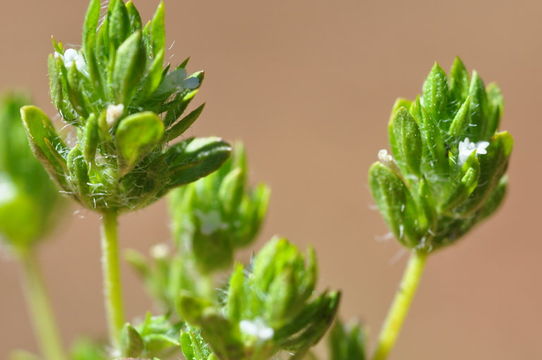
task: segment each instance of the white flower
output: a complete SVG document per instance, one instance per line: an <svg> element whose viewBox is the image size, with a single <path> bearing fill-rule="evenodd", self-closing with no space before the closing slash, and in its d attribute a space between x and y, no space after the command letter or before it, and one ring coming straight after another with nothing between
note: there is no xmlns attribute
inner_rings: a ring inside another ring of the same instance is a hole
<svg viewBox="0 0 542 360"><path fill-rule="evenodd" d="M158 259L164 259L168 256L170 251L168 246L167 245L162 243L163 244L158 244L154 245L151 249L151 254L153 258Z"/></svg>
<svg viewBox="0 0 542 360"><path fill-rule="evenodd" d="M16 194L16 190L10 181L9 182L7 178L4 178L4 176L0 176L0 202L7 202L11 201L15 198Z"/></svg>
<svg viewBox="0 0 542 360"><path fill-rule="evenodd" d="M222 222L221 214L217 211L214 210L209 212L196 211L196 215L201 223L201 231L203 235L210 235L220 230L224 230L228 228L227 224Z"/></svg>
<svg viewBox="0 0 542 360"><path fill-rule="evenodd" d="M474 152L478 155L483 154L487 154L487 147L489 146L489 142L485 141L481 141L476 143L470 142L469 138L465 138L465 141L460 141L458 147L459 153L458 157L459 165L463 165L472 153Z"/></svg>
<svg viewBox="0 0 542 360"><path fill-rule="evenodd" d="M107 107L106 114L106 121L109 126L112 127L115 123L122 115L124 111L124 105L122 104L114 105L112 104Z"/></svg>
<svg viewBox="0 0 542 360"><path fill-rule="evenodd" d="M66 68L69 69L75 64L76 68L83 74L88 75L87 66L85 59L81 53L74 49L68 49L62 54L55 52L55 57L62 59Z"/></svg>
<svg viewBox="0 0 542 360"><path fill-rule="evenodd" d="M265 324L262 319L258 318L254 320L242 320L239 325L240 325L240 330L244 333L248 335L256 337L263 341L271 339L274 335L274 330Z"/></svg>
<svg viewBox="0 0 542 360"><path fill-rule="evenodd" d="M388 166L393 164L394 160L392 155L388 153L389 152L385 149L381 149L378 153L378 158L383 164L388 165Z"/></svg>

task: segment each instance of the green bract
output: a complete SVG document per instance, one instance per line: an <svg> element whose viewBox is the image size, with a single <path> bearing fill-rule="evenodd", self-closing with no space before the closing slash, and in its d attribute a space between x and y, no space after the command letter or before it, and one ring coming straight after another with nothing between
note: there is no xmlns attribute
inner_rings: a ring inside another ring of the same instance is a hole
<svg viewBox="0 0 542 360"><path fill-rule="evenodd" d="M0 98L0 235L14 250L25 251L43 237L53 224L60 199L58 191L31 151L22 124L19 110L21 106L29 103L28 99L23 96L15 95L8 95Z"/></svg>
<svg viewBox="0 0 542 360"><path fill-rule="evenodd" d="M217 304L207 299L195 297L190 294L181 295L178 304L179 313L184 320L201 331L201 336L220 360L244 359L261 360L268 359L282 350L290 354L289 358L299 359L323 336L333 321L339 304L340 294L336 292L325 292L316 297L313 296L317 277L317 267L314 251L309 251L305 256L286 240L277 238L270 242L255 256L250 271L238 264L231 277L224 305Z"/></svg>
<svg viewBox="0 0 542 360"><path fill-rule="evenodd" d="M171 193L170 202L170 211L172 215L174 237L180 248L192 254L198 268L205 273L225 268L232 264L235 249L249 245L254 241L259 231L267 210L270 192L268 186L260 185L253 189L249 189L247 183L248 172L246 155L242 146L238 145L235 150L232 159L227 162L215 173L189 185L175 190Z"/></svg>
<svg viewBox="0 0 542 360"><path fill-rule="evenodd" d="M139 13L132 2L125 3L121 0L111 0L104 18L100 21L100 0L92 0L85 19L82 50L67 49L60 43L53 41L55 53L49 57L49 72L52 101L64 121L76 127L76 142L69 147L55 129L50 119L38 108L31 106L22 108L23 120L34 151L63 190L88 208L100 211L124 211L140 208L163 196L169 189L191 182L216 170L229 156L230 146L218 138L188 139L170 146L168 143L184 133L200 115L203 105L185 116L183 114L200 87L203 76L202 71L188 76L186 70L187 61L176 68L164 67L165 41L164 4L160 3L152 20L143 26Z"/></svg>
<svg viewBox="0 0 542 360"><path fill-rule="evenodd" d="M328 340L329 354L329 360L367 360L366 354L365 335L359 324L351 324L350 326L346 326L338 319L329 334Z"/></svg>
<svg viewBox="0 0 542 360"><path fill-rule="evenodd" d="M475 71L470 76L460 59L456 59L448 76L437 63L425 81L422 94L413 101L399 99L393 109L389 126L389 138L392 156L388 155L384 149L380 154L380 160L371 167L369 177L372 192L378 206L397 239L405 246L424 252L431 252L456 241L478 223L490 215L499 207L506 191L506 179L505 175L514 141L508 132L497 132L503 108L502 95L496 84L486 86Z"/></svg>

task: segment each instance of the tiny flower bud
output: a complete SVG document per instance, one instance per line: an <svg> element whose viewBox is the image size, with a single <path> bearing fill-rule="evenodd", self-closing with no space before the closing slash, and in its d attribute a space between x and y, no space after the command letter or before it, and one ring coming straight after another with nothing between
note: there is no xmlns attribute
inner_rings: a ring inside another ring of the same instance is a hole
<svg viewBox="0 0 542 360"><path fill-rule="evenodd" d="M371 167L369 174L372 194L388 225L396 237L404 246L421 251L430 252L453 243L497 209L504 196L506 184L505 174L513 145L513 139L508 132L497 132L502 112L502 95L495 83L486 87L478 74L474 70L470 75L461 61L457 58L448 74L436 63L424 82L422 94L413 101L399 99L394 106L388 128L391 155L381 149L378 155L379 161Z"/></svg>
<svg viewBox="0 0 542 360"><path fill-rule="evenodd" d="M274 330L266 325L264 321L260 318L253 320L242 320L239 324L240 330L247 335L255 337L262 341L266 341L272 338L274 334Z"/></svg>
<svg viewBox="0 0 542 360"><path fill-rule="evenodd" d="M124 111L124 105L122 104L114 105L112 104L107 107L106 114L106 121L110 128L111 128L122 115Z"/></svg>

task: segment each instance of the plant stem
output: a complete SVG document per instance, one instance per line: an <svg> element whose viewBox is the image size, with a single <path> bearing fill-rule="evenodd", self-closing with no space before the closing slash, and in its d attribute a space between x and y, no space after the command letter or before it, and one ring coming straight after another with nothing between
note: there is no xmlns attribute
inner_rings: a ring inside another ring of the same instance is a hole
<svg viewBox="0 0 542 360"><path fill-rule="evenodd" d="M122 286L120 272L119 255L118 236L117 232L118 228L118 224L117 220L118 216L117 212L112 211L103 213L102 224L102 256L104 293L111 344L118 348L120 339L120 335L124 322L124 311L122 297Z"/></svg>
<svg viewBox="0 0 542 360"><path fill-rule="evenodd" d="M410 258L402 278L401 283L381 331L377 347L372 360L385 360L394 346L417 289L427 260L427 254L419 252L413 251Z"/></svg>
<svg viewBox="0 0 542 360"><path fill-rule="evenodd" d="M41 349L42 355L49 360L66 360L63 350L58 329L55 322L49 299L46 292L41 272L35 254L30 251L19 254L23 270L25 294L26 302L27 302L36 337Z"/></svg>

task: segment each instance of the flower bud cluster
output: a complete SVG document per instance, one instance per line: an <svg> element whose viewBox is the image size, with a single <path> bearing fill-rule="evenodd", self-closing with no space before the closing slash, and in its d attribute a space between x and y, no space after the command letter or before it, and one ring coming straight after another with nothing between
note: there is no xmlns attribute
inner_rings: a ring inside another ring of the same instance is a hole
<svg viewBox="0 0 542 360"><path fill-rule="evenodd" d="M426 252L430 252L454 242L495 211L503 200L506 188L506 172L514 141L508 132L499 132L498 129L503 109L502 95L495 83L486 86L476 72L469 74L461 61L456 59L448 76L438 64L433 67L424 84L422 94L413 101L399 99L393 109L389 126L389 139L392 155L380 156L381 160L371 167L369 177L372 194L380 210L395 236L404 246Z"/></svg>

